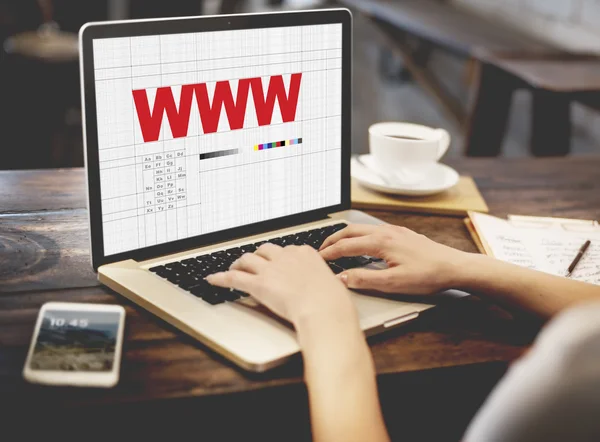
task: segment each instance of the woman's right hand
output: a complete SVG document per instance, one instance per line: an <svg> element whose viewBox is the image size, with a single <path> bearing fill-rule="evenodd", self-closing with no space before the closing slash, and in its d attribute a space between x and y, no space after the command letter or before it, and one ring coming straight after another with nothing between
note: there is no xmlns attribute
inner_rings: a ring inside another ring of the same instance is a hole
<svg viewBox="0 0 600 442"><path fill-rule="evenodd" d="M470 262L476 255L460 251L435 242L406 228L392 225L364 225L352 224L327 238L320 249L321 256L326 260L333 260L343 257L365 255L381 258L385 260L389 268L384 270L356 269L348 270L338 275L349 288L382 291L380 292L423 295L436 293L449 288L460 288L463 276L468 268Z"/></svg>

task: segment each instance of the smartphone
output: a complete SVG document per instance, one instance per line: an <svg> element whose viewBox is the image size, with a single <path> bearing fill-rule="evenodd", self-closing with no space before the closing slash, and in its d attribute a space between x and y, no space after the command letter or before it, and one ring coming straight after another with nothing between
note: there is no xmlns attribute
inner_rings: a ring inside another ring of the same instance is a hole
<svg viewBox="0 0 600 442"><path fill-rule="evenodd" d="M50 302L43 305L39 313L23 373L25 379L30 382L51 385L95 387L111 387L117 384L119 376L125 316L125 311L123 307L116 305L86 304Z"/></svg>

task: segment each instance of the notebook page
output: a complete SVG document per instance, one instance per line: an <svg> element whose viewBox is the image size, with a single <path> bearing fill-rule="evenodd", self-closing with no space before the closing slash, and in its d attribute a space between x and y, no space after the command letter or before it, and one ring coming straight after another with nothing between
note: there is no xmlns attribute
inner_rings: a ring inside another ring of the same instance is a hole
<svg viewBox="0 0 600 442"><path fill-rule="evenodd" d="M482 241L485 242L495 258L525 267L537 270L542 270L538 265L535 258L526 242L520 229L516 229L507 221L488 215L477 213L471 213L470 217Z"/></svg>
<svg viewBox="0 0 600 442"><path fill-rule="evenodd" d="M545 259L553 268L552 273L562 276L566 275L569 266L577 254L581 247L588 239L592 243L572 273L571 278L574 279L596 284L600 284L600 232L594 232L585 233L577 232L563 232L555 232L552 237L546 236L540 238L540 247L542 254L541 259Z"/></svg>
<svg viewBox="0 0 600 442"><path fill-rule="evenodd" d="M600 229L584 231L566 231L561 228L536 228L512 225L510 222L484 214L471 214L472 221L476 226L480 236L486 241L494 256L498 259L526 267L562 276L566 275L569 266L586 240L590 239L591 245L571 276L574 279L596 284L600 284Z"/></svg>
<svg viewBox="0 0 600 442"><path fill-rule="evenodd" d="M571 275L572 278L586 282L600 285L600 239L594 244L592 244Z"/></svg>

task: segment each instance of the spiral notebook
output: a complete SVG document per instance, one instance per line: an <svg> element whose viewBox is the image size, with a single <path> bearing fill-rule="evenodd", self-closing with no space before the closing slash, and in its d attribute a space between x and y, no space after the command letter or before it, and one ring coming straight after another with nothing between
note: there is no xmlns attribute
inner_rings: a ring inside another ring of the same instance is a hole
<svg viewBox="0 0 600 442"><path fill-rule="evenodd" d="M561 276L565 276L568 268L582 246L587 240L591 240L591 245L571 275L572 279L600 285L600 226L597 221L509 215L507 220L481 213L469 212L466 224L481 252L507 262Z"/></svg>

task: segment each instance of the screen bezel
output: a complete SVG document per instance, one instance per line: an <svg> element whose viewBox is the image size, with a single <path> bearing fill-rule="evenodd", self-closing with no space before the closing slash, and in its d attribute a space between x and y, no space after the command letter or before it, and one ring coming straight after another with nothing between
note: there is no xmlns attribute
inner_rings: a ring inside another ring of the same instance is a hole
<svg viewBox="0 0 600 442"><path fill-rule="evenodd" d="M90 387L112 387L118 382L122 355L125 315L125 309L119 305L85 304L75 303L49 302L43 305L39 312L23 372L24 378L31 382L52 385L66 385ZM72 371L31 369L30 365L44 317L47 311L61 311L94 312L111 312L119 315L114 358L112 369L108 371Z"/></svg>
<svg viewBox="0 0 600 442"><path fill-rule="evenodd" d="M89 23L80 29L80 59L82 98L82 108L84 115L84 146L88 187L88 202L92 264L95 271L101 265L130 259L141 261L195 248L326 218L328 214L350 209L351 101L352 17L348 9L323 10L261 14L250 14L172 19L158 19L117 22ZM102 221L95 84L93 50L93 39L105 38L198 32L203 32L326 24L342 24L342 119L341 199L340 204L256 223L196 236L112 255L105 257Z"/></svg>

